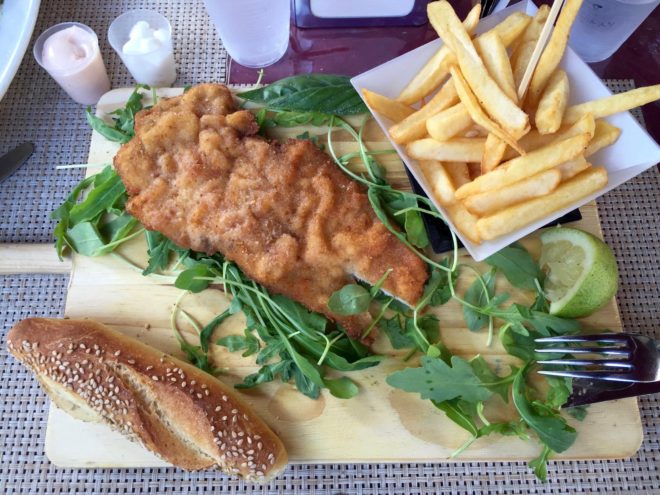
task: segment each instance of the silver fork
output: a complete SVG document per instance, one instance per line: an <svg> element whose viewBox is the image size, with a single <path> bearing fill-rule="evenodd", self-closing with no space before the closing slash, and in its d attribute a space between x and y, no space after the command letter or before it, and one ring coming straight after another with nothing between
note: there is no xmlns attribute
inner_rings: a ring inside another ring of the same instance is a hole
<svg viewBox="0 0 660 495"><path fill-rule="evenodd" d="M557 366L570 367L569 369L551 370L545 369L538 372L544 375L583 379L635 383L653 383L660 382L660 342L643 335L623 333L602 334L541 338L534 340L538 344L563 344L559 347L543 347L535 349L536 353L551 354L561 354L561 358L537 361L544 366ZM564 356L568 354L572 355L593 356L587 359ZM573 346L564 347L565 344L577 344Z"/></svg>

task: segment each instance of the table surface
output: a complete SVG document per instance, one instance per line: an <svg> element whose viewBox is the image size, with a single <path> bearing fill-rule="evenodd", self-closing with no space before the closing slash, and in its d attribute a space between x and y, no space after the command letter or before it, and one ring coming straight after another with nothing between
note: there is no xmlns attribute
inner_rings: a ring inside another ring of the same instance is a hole
<svg viewBox="0 0 660 495"><path fill-rule="evenodd" d="M657 493L660 485L660 400L657 395L639 399L646 439L637 455L629 460L562 462L550 462L548 484L538 483L522 462L343 465L291 465L282 476L265 487L253 487L214 472L186 473L176 469L75 470L54 468L44 455L43 444L48 403L33 377L6 354L4 339L13 322L28 316L62 316L68 281L65 275L24 275L0 277L0 323L2 327L0 357L0 491L7 494L88 492L93 493L196 493L208 490L236 493L535 493L616 492ZM0 106L0 154L28 139L34 142L37 150L30 161L0 186L0 243L50 243L53 224L46 215L60 203L83 174L80 170L55 171L55 165L85 162L91 135L81 107L70 100L29 55L32 43L15 79ZM660 173L654 168L599 199L605 239L615 251L622 278L617 296L624 327L660 338L660 291L655 274L660 260L660 208L656 200L660 186ZM179 85L209 81L254 82L257 72L231 65L200 1L123 1L43 0L33 39L50 25L71 19L86 23L101 35L101 48L114 88L134 84L104 36L111 21L125 10L138 7L158 10L173 22ZM427 27L413 28L330 30L292 30L292 44L283 61L266 70L267 81L293 73L319 71L355 74L413 48L435 36ZM658 9L612 59L593 66L597 73L625 90L632 79L637 86L658 83L660 63L659 39L660 15ZM645 123L658 141L659 109L657 102L644 109ZM459 10L468 8L467 2L459 2Z"/></svg>

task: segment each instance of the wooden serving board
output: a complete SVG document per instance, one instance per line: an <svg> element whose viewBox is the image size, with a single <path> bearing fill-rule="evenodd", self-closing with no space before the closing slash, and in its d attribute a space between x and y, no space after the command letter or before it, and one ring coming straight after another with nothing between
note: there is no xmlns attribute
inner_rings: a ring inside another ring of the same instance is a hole
<svg viewBox="0 0 660 495"><path fill-rule="evenodd" d="M385 376L405 365L383 338L375 343L376 350L391 355L379 366L349 374L360 387L360 395L350 400L335 399L325 391L318 400L307 399L290 385L275 382L241 393L282 438L293 462L424 462L444 460L468 439L468 434L450 421L428 401L387 386ZM93 258L74 256L65 315L72 318L92 318L174 355L183 357L169 325L171 309L182 292L171 285L171 279L143 277L139 270L112 256ZM79 422L51 406L46 437L46 453L55 465L71 467L138 467L161 466L165 464L138 445L101 425ZM635 398L593 405L584 423L568 420L580 433L573 447L557 457L569 459L625 458L634 454L642 442L642 427ZM450 302L435 311L440 320L442 340L454 353L469 357L479 353L495 366L506 370L506 364L514 361L497 342L488 349L484 332L467 331L459 304ZM520 460L535 457L540 449L534 442L494 435L476 441L458 460ZM221 291L209 289L197 295L187 295L180 305L199 322L205 324L228 306L229 301ZM215 363L228 371L219 378L232 385L257 369L252 359L216 346L212 352ZM587 327L622 329L616 303L613 299L607 306L586 320ZM110 163L118 146L93 133L89 157L89 164ZM383 155L379 161L387 168L389 179L398 187L409 187L402 164L396 155ZM120 253L138 266L146 266L146 247L141 238L122 247ZM131 89L119 89L107 93L98 104L99 113L106 113L123 104ZM583 220L575 225L600 236L601 232L596 205L592 203L582 208ZM487 406L485 415L494 421L511 417L513 407L494 397ZM386 149L391 146L374 122L367 127L365 135L370 149ZM245 324L241 313L233 316L218 329L212 341L224 335L242 333ZM357 148L348 134L337 132L334 141L339 155ZM529 302L529 295L522 294L498 279L498 291L507 290L522 302ZM324 134L319 128L288 130L279 137L298 135L307 129L311 134ZM192 342L197 337L182 319L178 324ZM539 252L539 242L532 237L524 242L531 251ZM472 281L466 272L461 278L459 293ZM463 252L461 262L478 265ZM163 93L172 95L180 91L172 89ZM88 173L96 173L100 168L90 168Z"/></svg>

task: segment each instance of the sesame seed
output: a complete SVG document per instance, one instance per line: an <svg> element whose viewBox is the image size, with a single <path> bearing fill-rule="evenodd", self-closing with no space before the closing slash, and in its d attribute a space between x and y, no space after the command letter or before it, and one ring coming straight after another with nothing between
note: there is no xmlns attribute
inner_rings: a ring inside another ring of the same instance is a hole
<svg viewBox="0 0 660 495"><path fill-rule="evenodd" d="M227 416L222 416L222 421L226 421L227 420Z"/></svg>
<svg viewBox="0 0 660 495"><path fill-rule="evenodd" d="M262 442L258 442L257 445L257 449L260 450L261 450L263 445Z"/></svg>
<svg viewBox="0 0 660 495"><path fill-rule="evenodd" d="M223 395L222 398L222 400L226 402L228 401L228 397L225 395Z"/></svg>
<svg viewBox="0 0 660 495"><path fill-rule="evenodd" d="M131 359L130 359L126 361L128 362L127 363L132 365L135 364L135 360Z"/></svg>
<svg viewBox="0 0 660 495"><path fill-rule="evenodd" d="M151 365L148 366L144 369L147 371L151 371L149 370L153 369L153 366Z"/></svg>
<svg viewBox="0 0 660 495"><path fill-rule="evenodd" d="M152 378L152 380L157 381L159 380L158 377L159 376L153 375Z"/></svg>
<svg viewBox="0 0 660 495"><path fill-rule="evenodd" d="M203 395L201 393L197 393L196 395L198 399L202 399Z"/></svg>
<svg viewBox="0 0 660 495"><path fill-rule="evenodd" d="M216 406L215 411L218 412L222 409L221 406Z"/></svg>
<svg viewBox="0 0 660 495"><path fill-rule="evenodd" d="M251 437L247 437L247 440L248 444L252 444L252 442L253 442Z"/></svg>
<svg viewBox="0 0 660 495"><path fill-rule="evenodd" d="M204 389L204 392L206 396L209 396L210 394L208 389Z"/></svg>
<svg viewBox="0 0 660 495"><path fill-rule="evenodd" d="M119 356L121 353L120 349L119 351L118 349L114 354L114 356Z"/></svg>
<svg viewBox="0 0 660 495"><path fill-rule="evenodd" d="M196 384L196 380L191 380L190 384L191 382L191 385L195 386L194 385Z"/></svg>
<svg viewBox="0 0 660 495"><path fill-rule="evenodd" d="M239 411L235 408L231 410L232 415L233 414L235 414Z"/></svg>
<svg viewBox="0 0 660 495"><path fill-rule="evenodd" d="M82 349L86 349L86 345L84 343L80 343L79 347Z"/></svg>
<svg viewBox="0 0 660 495"><path fill-rule="evenodd" d="M184 380L181 384L181 387L184 388L186 387L186 383Z"/></svg>

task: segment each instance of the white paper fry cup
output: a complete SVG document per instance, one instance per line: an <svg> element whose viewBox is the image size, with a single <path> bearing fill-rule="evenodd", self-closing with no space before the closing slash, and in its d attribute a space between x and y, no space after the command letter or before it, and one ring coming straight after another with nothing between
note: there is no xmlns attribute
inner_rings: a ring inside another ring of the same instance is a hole
<svg viewBox="0 0 660 495"><path fill-rule="evenodd" d="M608 117L607 121L621 129L621 135L614 144L589 157L589 162L596 166L603 166L607 169L609 181L606 187L596 193L582 199L567 207L507 235L479 244L472 243L457 230L443 207L434 199L431 186L426 179L417 162L406 154L405 148L392 141L388 132L392 122L372 110L375 118L408 168L437 208L445 217L450 227L461 240L468 251L475 260L479 261L575 209L591 201L660 162L660 148L628 111ZM394 99L427 61L442 45L442 41L437 39L351 79L353 85L361 96L364 88ZM568 47L560 65L568 74L570 81L570 104L602 98L612 94L596 74ZM538 8L529 0L507 8L480 21L476 30L477 34L487 31L513 12L521 11L533 15Z"/></svg>

